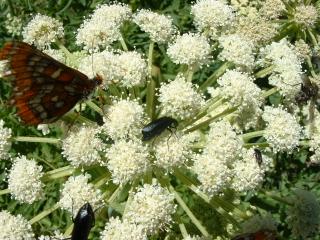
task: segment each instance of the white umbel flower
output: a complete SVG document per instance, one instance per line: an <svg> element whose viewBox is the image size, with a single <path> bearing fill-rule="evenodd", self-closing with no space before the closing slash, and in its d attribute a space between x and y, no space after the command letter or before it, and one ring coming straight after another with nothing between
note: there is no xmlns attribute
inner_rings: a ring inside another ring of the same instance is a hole
<svg viewBox="0 0 320 240"><path fill-rule="evenodd" d="M187 82L182 75L177 75L177 77L172 81L166 84L162 84L159 90L159 100L163 115L170 116L177 119L184 119L189 118L193 116L198 113L198 112L205 103L203 96L196 91L196 87L191 82Z"/></svg>
<svg viewBox="0 0 320 240"><path fill-rule="evenodd" d="M107 23L115 23L116 26L120 27L123 22L130 19L131 15L131 10L129 6L125 4L121 3L116 3L115 1L115 3L108 5L110 4L105 4L99 5L92 15L92 19L98 19Z"/></svg>
<svg viewBox="0 0 320 240"><path fill-rule="evenodd" d="M71 132L69 136L64 140L63 139L62 152L63 156L74 166L77 167L81 165L90 165L98 163L101 163L101 158L99 152L103 150L103 144L101 140L97 137L98 129L96 128L83 126L76 132Z"/></svg>
<svg viewBox="0 0 320 240"><path fill-rule="evenodd" d="M267 106L264 111L262 116L263 120L267 123L267 126L264 133L264 136L269 144L275 152L286 151L291 152L299 145L299 141L301 137L302 133L302 127L298 123L294 116L284 110L280 108L275 108Z"/></svg>
<svg viewBox="0 0 320 240"><path fill-rule="evenodd" d="M222 48L223 48L218 57L220 59L223 61L228 61L234 63L236 66L245 68L250 69L253 67L255 58L254 57L254 45L252 41L236 34L232 34L230 35L226 35L219 38L219 42Z"/></svg>
<svg viewBox="0 0 320 240"><path fill-rule="evenodd" d="M204 149L204 153L209 155L218 160L228 165L232 164L239 156L241 152L243 141L241 137L237 135L229 122L223 120L221 121L210 124L210 129L207 138L207 143Z"/></svg>
<svg viewBox="0 0 320 240"><path fill-rule="evenodd" d="M128 100L121 100L117 101L114 101L112 105L108 108L106 114L107 118L104 118L104 123L102 129L114 140L122 138L132 138L136 137L141 138L141 130L145 117L143 106L138 103L139 102Z"/></svg>
<svg viewBox="0 0 320 240"><path fill-rule="evenodd" d="M171 17L163 15L147 10L143 9L138 11L135 15L133 19L133 20L141 29L149 34L152 41L159 43L165 43L171 40L175 33L176 33L176 29L171 18Z"/></svg>
<svg viewBox="0 0 320 240"><path fill-rule="evenodd" d="M103 202L103 198L100 190L95 188L93 184L87 182L92 177L88 174L83 175L73 176L68 178L68 180L64 183L62 188L60 191L60 199L58 203L61 208L67 210L75 216L80 208L86 203L90 203L93 209L97 209Z"/></svg>
<svg viewBox="0 0 320 240"><path fill-rule="evenodd" d="M261 59L258 63L264 67L273 66L272 74L269 77L269 83L274 86L278 87L281 94L289 98L293 98L300 90L300 86L302 82L302 70L301 63L299 59L294 50L294 47L285 39L283 39L279 42L274 42L269 45L265 47L260 49Z"/></svg>
<svg viewBox="0 0 320 240"><path fill-rule="evenodd" d="M191 67L201 66L206 63L207 63L210 57L210 53L211 51L210 46L206 38L199 34L191 33L185 33L184 35L178 36L174 43L169 45L168 50L167 48L167 53L173 62L177 64L185 64Z"/></svg>
<svg viewBox="0 0 320 240"><path fill-rule="evenodd" d="M216 0L198 0L191 8L191 12L194 16L194 22L198 30L208 36L214 39L215 38L231 26L234 20L235 16L233 8L222 1Z"/></svg>
<svg viewBox="0 0 320 240"><path fill-rule="evenodd" d="M310 151L313 151L314 153L310 158L311 163L316 164L320 164L320 135L318 134L316 135L314 135L312 139L311 139L309 143L310 149Z"/></svg>
<svg viewBox="0 0 320 240"><path fill-rule="evenodd" d="M166 229L168 225L170 225L172 221L171 215L175 213L176 209L176 205L174 203L174 196L166 189L162 187L158 184L155 181L152 185L144 184L143 187L138 188L137 192L133 196L132 200L127 207L126 211L123 217L125 219L132 223L135 223L143 226L145 232L149 235L155 234L161 230Z"/></svg>
<svg viewBox="0 0 320 240"><path fill-rule="evenodd" d="M2 240L34 240L36 239L32 230L30 223L21 215L14 216L7 211L5 210L4 210L0 212L0 227L1 225L0 238Z"/></svg>
<svg viewBox="0 0 320 240"><path fill-rule="evenodd" d="M267 0L263 2L262 1L262 6L259 11L262 15L268 19L275 19L285 12L286 8L286 7L282 0Z"/></svg>
<svg viewBox="0 0 320 240"><path fill-rule="evenodd" d="M150 169L149 154L147 147L143 145L141 141L137 139L128 141L124 140L119 140L114 143L110 148L105 150L107 155L105 155L108 160L106 165L112 174L112 178L114 183L122 185L137 178Z"/></svg>
<svg viewBox="0 0 320 240"><path fill-rule="evenodd" d="M319 18L319 13L316 7L312 5L302 5L304 4L297 6L294 12L293 20L298 24L303 27L305 28L310 27L314 27Z"/></svg>
<svg viewBox="0 0 320 240"><path fill-rule="evenodd" d="M231 178L231 170L227 167L226 163L216 158L209 154L204 153L199 155L195 158L194 163L192 167L193 172L198 175L197 177L201 184L200 189L211 197L220 194L220 192L230 184ZM214 147L217 148L217 146Z"/></svg>
<svg viewBox="0 0 320 240"><path fill-rule="evenodd" d="M147 235L146 235L142 225L137 224L128 222L127 220L122 221L118 218L112 218L114 217L110 218L108 222L106 223L105 228L101 235L100 240L115 240L113 239L122 240L147 240Z"/></svg>
<svg viewBox="0 0 320 240"><path fill-rule="evenodd" d="M5 122L1 119L0 122L0 155L0 159L4 159L8 158L9 154L8 153L11 147L11 143L10 139L12 134L12 130L9 128L4 127Z"/></svg>
<svg viewBox="0 0 320 240"><path fill-rule="evenodd" d="M14 158L12 167L8 175L8 188L13 197L17 200L23 203L28 203L30 204L38 200L42 197L43 193L43 188L44 184L40 181L43 175L42 166L37 165L37 163L33 160L29 160L24 156Z"/></svg>
<svg viewBox="0 0 320 240"><path fill-rule="evenodd" d="M156 160L154 163L155 165L168 171L170 171L175 167L180 167L184 165L188 158L188 157L191 153L188 146L188 142L182 137L172 136L167 137L169 138L163 138L161 142L157 143L154 147L154 152Z"/></svg>
<svg viewBox="0 0 320 240"><path fill-rule="evenodd" d="M28 43L36 45L38 48L43 49L48 46L52 43L59 39L63 38L64 33L63 24L59 21L53 18L44 15L38 14L33 17L33 18L27 25L23 30L22 35L23 33L23 40Z"/></svg>
<svg viewBox="0 0 320 240"><path fill-rule="evenodd" d="M254 190L263 182L265 173L264 169L260 167L255 157L254 150L253 148L249 149L243 149L242 152L242 159L238 159L238 160L234 162L232 172L233 176L232 185L231 185L234 190L238 192L244 192L252 190ZM264 161L268 158L263 158Z"/></svg>

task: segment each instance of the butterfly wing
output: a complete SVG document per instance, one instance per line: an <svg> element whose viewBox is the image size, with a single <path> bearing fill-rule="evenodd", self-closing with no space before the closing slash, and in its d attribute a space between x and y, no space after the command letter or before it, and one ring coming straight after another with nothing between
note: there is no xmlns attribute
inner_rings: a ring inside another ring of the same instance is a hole
<svg viewBox="0 0 320 240"><path fill-rule="evenodd" d="M55 121L60 117L73 108L77 102L88 95L95 87L97 83L91 80L89 80L87 76L76 70L66 66L44 53L23 42L10 42L5 44L4 48L0 52L0 60L7 60L10 71L4 76L10 78L13 86L13 94L10 103L17 107L17 112L21 119L27 124L34 125L42 123L50 123Z"/></svg>

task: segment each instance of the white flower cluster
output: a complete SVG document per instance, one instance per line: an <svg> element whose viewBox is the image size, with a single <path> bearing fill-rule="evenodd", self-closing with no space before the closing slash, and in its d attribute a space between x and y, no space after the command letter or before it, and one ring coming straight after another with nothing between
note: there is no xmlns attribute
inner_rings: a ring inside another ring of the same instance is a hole
<svg viewBox="0 0 320 240"><path fill-rule="evenodd" d="M30 204L39 199L43 196L43 188L44 184L40 181L43 175L42 166L37 165L36 161L32 160L28 160L25 156L14 158L12 167L8 175L8 188L13 197L17 200L23 203L28 203Z"/></svg>
<svg viewBox="0 0 320 240"><path fill-rule="evenodd" d="M127 5L123 4L114 4L110 5L102 5L98 8L95 11L90 18L85 20L78 30L76 38L76 43L79 45L84 45L84 49L92 50L97 49L101 47L104 48L109 45L113 42L121 38L120 27L122 23L130 18L131 14L131 10Z"/></svg>
<svg viewBox="0 0 320 240"><path fill-rule="evenodd" d="M205 37L201 36L200 34L190 33L185 33L184 35L178 36L174 43L170 44L167 50L167 53L173 62L177 64L185 64L191 67L201 66L207 63L210 57L210 51L211 53L210 45Z"/></svg>
<svg viewBox="0 0 320 240"><path fill-rule="evenodd" d="M235 14L233 8L225 3L224 1L216 0L198 0L191 8L191 12L194 16L194 22L198 30L198 31L202 32L206 35L214 39L220 34L229 28L232 24L235 18Z"/></svg>
<svg viewBox="0 0 320 240"><path fill-rule="evenodd" d="M307 5L301 4L296 7L293 18L295 22L303 27L307 28L308 27L314 27L314 26L319 19L319 14L318 10L315 6L311 5Z"/></svg>
<svg viewBox="0 0 320 240"><path fill-rule="evenodd" d="M144 226L136 224L137 223L132 223L126 220L121 221L119 218L112 218L114 217L110 218L108 222L106 223L105 228L101 235L100 240L115 240L113 239L122 240L147 240L147 236L144 230Z"/></svg>
<svg viewBox="0 0 320 240"><path fill-rule="evenodd" d="M285 12L286 8L286 7L283 1L281 0L267 0L263 2L262 1L262 5L259 11L262 15L268 19L275 19L282 15Z"/></svg>
<svg viewBox="0 0 320 240"><path fill-rule="evenodd" d="M15 36L20 36L21 34L22 27L23 25L22 18L17 16L12 16L9 12L6 16L6 19L4 25L7 31L10 35L14 37Z"/></svg>
<svg viewBox="0 0 320 240"><path fill-rule="evenodd" d="M119 140L114 143L111 147L105 150L106 152L105 156L107 159L106 165L112 174L112 179L114 183L122 185L139 177L148 170L150 169L150 164L148 148L142 144L141 140L136 139L132 140Z"/></svg>
<svg viewBox="0 0 320 240"><path fill-rule="evenodd" d="M77 131L71 132L67 138L63 140L62 151L63 156L74 166L77 167L81 165L88 165L97 164L101 163L101 157L99 152L103 150L104 146L101 140L97 137L97 133L99 132L97 128L83 126Z"/></svg>
<svg viewBox="0 0 320 240"><path fill-rule="evenodd" d="M33 18L27 25L23 30L22 35L23 33L23 40L28 43L36 45L38 48L43 49L47 47L52 43L59 39L63 38L64 34L63 24L57 20L53 18L44 15L38 14L33 17Z"/></svg>
<svg viewBox="0 0 320 240"><path fill-rule="evenodd" d="M165 43L171 40L176 33L176 29L171 18L171 17L155 13L149 10L142 9L137 12L133 18L133 20L141 29L149 34L152 41L159 43Z"/></svg>
<svg viewBox="0 0 320 240"><path fill-rule="evenodd" d="M163 115L170 116L179 119L184 119L189 118L193 116L198 113L198 112L205 103L204 98L201 94L196 91L195 86L191 82L187 82L182 75L177 75L177 77L172 81L166 84L162 84L159 90L159 97L160 107Z"/></svg>
<svg viewBox="0 0 320 240"><path fill-rule="evenodd" d="M8 153L11 147L11 143L10 138L11 138L12 130L9 128L4 127L5 122L1 119L0 120L0 137L1 135L0 142L0 160L8 158L9 154Z"/></svg>
<svg viewBox="0 0 320 240"><path fill-rule="evenodd" d="M1 225L0 238L2 240L34 240L36 239L32 230L31 226L25 218L21 215L14 216L4 209L3 211L0 211L0 227Z"/></svg>
<svg viewBox="0 0 320 240"><path fill-rule="evenodd" d="M290 99L294 97L300 90L300 85L302 82L302 69L301 64L294 50L294 48L285 38L279 42L274 42L269 45L265 47L260 49L261 58L262 58L259 62L263 67L273 66L272 74L269 77L269 83L274 86L279 87L280 93Z"/></svg>
<svg viewBox="0 0 320 240"><path fill-rule="evenodd" d="M223 61L229 61L235 64L236 66L241 67L247 69L251 69L254 65L254 45L252 41L236 34L232 34L230 35L226 35L219 38L219 42L222 48L223 48L218 57L220 59Z"/></svg>
<svg viewBox="0 0 320 240"><path fill-rule="evenodd" d="M313 151L314 153L310 158L311 163L316 164L320 164L320 135L318 134L311 139L309 144L310 148L310 151Z"/></svg>
<svg viewBox="0 0 320 240"><path fill-rule="evenodd" d="M145 232L148 235L156 234L160 230L166 229L170 225L172 221L171 215L176 212L176 206L174 203L174 196L166 189L162 187L157 183L153 181L153 184L144 184L143 187L140 187L133 196L132 200L127 207L123 218L133 223L143 226Z"/></svg>
<svg viewBox="0 0 320 240"><path fill-rule="evenodd" d="M108 116L104 118L104 123L102 127L103 131L114 140L122 138L141 138L141 131L142 125L145 119L145 116L143 106L138 103L138 102L130 100L117 100L119 101L114 101L112 105L107 109L106 116Z"/></svg>
<svg viewBox="0 0 320 240"><path fill-rule="evenodd" d="M294 116L287 112L281 108L274 108L266 105L264 112L262 116L263 120L267 123L267 126L264 133L264 136L272 149L277 152L286 151L291 152L299 145L299 141L302 135L302 128L297 121Z"/></svg>
<svg viewBox="0 0 320 240"><path fill-rule="evenodd" d="M67 210L75 216L80 208L86 203L90 203L93 209L97 209L103 202L103 198L100 190L95 188L93 184L87 182L91 177L88 173L83 175L73 176L69 177L67 181L63 185L62 189L60 191L60 199L58 203L61 208Z"/></svg>

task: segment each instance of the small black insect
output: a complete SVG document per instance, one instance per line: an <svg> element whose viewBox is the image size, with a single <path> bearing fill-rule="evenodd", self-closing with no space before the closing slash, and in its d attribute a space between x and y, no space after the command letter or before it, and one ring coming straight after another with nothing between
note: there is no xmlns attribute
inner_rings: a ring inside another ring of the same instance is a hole
<svg viewBox="0 0 320 240"><path fill-rule="evenodd" d="M256 148L254 148L254 155L259 166L261 166L263 159L262 158L262 154L260 150Z"/></svg>
<svg viewBox="0 0 320 240"><path fill-rule="evenodd" d="M88 236L92 227L93 227L95 223L95 219L93 210L90 204L86 202L79 210L74 221L74 226L71 237L71 240L88 240Z"/></svg>
<svg viewBox="0 0 320 240"><path fill-rule="evenodd" d="M178 125L178 124L177 120L170 117L162 117L149 123L143 127L142 132L143 138L142 136L142 141L146 141L151 139L155 137L160 135L163 131L167 129L167 130L172 131L172 129L175 129Z"/></svg>
<svg viewBox="0 0 320 240"><path fill-rule="evenodd" d="M312 100L316 98L317 98L319 89L317 85L313 83L308 79L309 80L305 80L304 84L301 84L301 88L299 92L295 97L296 102L299 104L304 104L311 99Z"/></svg>

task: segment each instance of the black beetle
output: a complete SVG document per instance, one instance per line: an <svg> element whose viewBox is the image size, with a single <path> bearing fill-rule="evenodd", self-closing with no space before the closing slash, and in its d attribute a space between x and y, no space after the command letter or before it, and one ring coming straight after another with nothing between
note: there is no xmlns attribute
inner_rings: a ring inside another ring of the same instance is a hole
<svg viewBox="0 0 320 240"><path fill-rule="evenodd" d="M260 150L256 148L254 148L254 155L259 166L261 166L263 159L262 158L262 154Z"/></svg>
<svg viewBox="0 0 320 240"><path fill-rule="evenodd" d="M79 210L74 220L74 225L71 237L71 240L87 240L91 229L94 226L95 222L94 212L90 204L89 203L85 203Z"/></svg>
<svg viewBox="0 0 320 240"><path fill-rule="evenodd" d="M164 130L168 129L170 131L178 126L178 124L177 120L170 117L162 117L149 123L143 127L142 132L143 138L142 136L142 141L146 141L151 139L161 134Z"/></svg>

